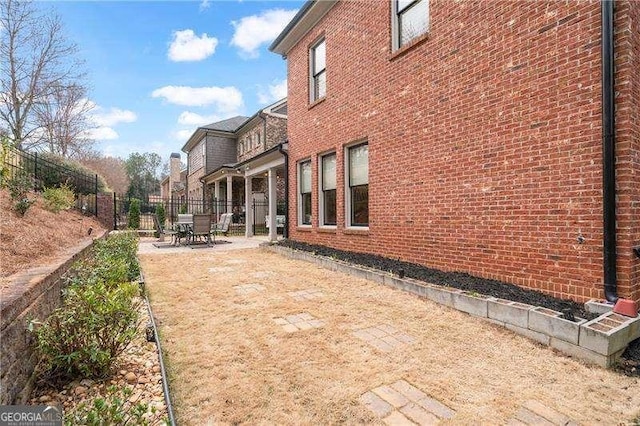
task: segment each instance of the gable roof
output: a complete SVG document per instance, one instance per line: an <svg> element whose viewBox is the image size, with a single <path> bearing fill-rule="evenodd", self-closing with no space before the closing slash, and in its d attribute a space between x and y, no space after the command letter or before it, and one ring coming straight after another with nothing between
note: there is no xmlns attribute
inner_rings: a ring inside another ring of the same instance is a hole
<svg viewBox="0 0 640 426"><path fill-rule="evenodd" d="M217 122L202 126L203 129L220 131L227 132L234 132L250 117L242 116L236 116L231 118Z"/></svg>
<svg viewBox="0 0 640 426"><path fill-rule="evenodd" d="M269 47L270 51L280 54L285 57L291 48L295 46L301 38L308 33L337 2L337 0L308 0L300 9L294 17L284 29L276 38Z"/></svg>

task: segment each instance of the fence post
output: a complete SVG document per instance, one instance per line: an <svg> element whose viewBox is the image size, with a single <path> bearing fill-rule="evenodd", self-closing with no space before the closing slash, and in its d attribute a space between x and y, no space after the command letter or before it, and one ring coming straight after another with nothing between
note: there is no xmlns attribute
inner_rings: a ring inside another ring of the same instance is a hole
<svg viewBox="0 0 640 426"><path fill-rule="evenodd" d="M38 157L37 152L34 152L34 190L37 190L37 178L38 180L37 169Z"/></svg>
<svg viewBox="0 0 640 426"><path fill-rule="evenodd" d="M116 194L114 191L113 196L113 230L117 230L117 207Z"/></svg>
<svg viewBox="0 0 640 426"><path fill-rule="evenodd" d="M98 192L98 176L99 175L95 174L95 209L94 213L97 218L98 214L98 196L97 198Z"/></svg>

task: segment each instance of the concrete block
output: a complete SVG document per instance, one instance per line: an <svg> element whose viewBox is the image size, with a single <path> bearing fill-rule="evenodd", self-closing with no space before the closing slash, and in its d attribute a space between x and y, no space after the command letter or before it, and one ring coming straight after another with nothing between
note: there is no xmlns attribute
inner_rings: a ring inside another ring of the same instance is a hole
<svg viewBox="0 0 640 426"><path fill-rule="evenodd" d="M469 293L452 294L453 307L458 310L468 313L472 315L484 318L488 317L488 297L477 296Z"/></svg>
<svg viewBox="0 0 640 426"><path fill-rule="evenodd" d="M510 324L505 324L505 327L509 330L537 342L542 344L548 346L550 342L550 338L548 335L525 328L520 327Z"/></svg>
<svg viewBox="0 0 640 426"><path fill-rule="evenodd" d="M501 299L492 299L488 301L488 317L505 323L514 325L523 328L528 328L529 314L529 310L533 309L534 306Z"/></svg>
<svg viewBox="0 0 640 426"><path fill-rule="evenodd" d="M582 347L573 344L557 338L550 338L550 346L565 354L588 363L600 366L606 368L612 367L622 354L622 351L606 356Z"/></svg>
<svg viewBox="0 0 640 426"><path fill-rule="evenodd" d="M605 301L593 299L585 303L585 310L588 312L598 314L600 315L612 311L614 305Z"/></svg>
<svg viewBox="0 0 640 426"><path fill-rule="evenodd" d="M576 317L576 322L567 320L561 317L562 313L541 307L537 307L528 311L529 315L528 328L534 331L543 333L555 338L560 339L578 346L579 340L580 325L584 324L587 320Z"/></svg>
<svg viewBox="0 0 640 426"><path fill-rule="evenodd" d="M428 299L440 304L450 307L454 307L453 304L453 295L462 293L462 291L455 289L439 286L431 286L425 288L426 296Z"/></svg>
<svg viewBox="0 0 640 426"><path fill-rule="evenodd" d="M640 328L640 318L629 318L610 312L581 325L579 344L580 346L603 355L610 355L625 349L634 338Z"/></svg>

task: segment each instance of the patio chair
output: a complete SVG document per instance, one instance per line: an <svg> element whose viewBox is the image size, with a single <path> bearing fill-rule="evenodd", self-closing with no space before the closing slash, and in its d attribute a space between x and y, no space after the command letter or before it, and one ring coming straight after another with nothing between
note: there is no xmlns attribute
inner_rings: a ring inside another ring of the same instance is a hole
<svg viewBox="0 0 640 426"><path fill-rule="evenodd" d="M177 237L177 232L174 230L169 230L165 229L164 224L161 224L156 213L151 216L153 217L154 225L155 229L158 234L160 242L164 241L164 237L167 235L171 236L172 241L170 242L174 245L174 239L178 238Z"/></svg>
<svg viewBox="0 0 640 426"><path fill-rule="evenodd" d="M212 227L211 231L214 236L215 241L215 235L219 233L227 236L228 231L233 217L233 213L225 213L220 216L220 220Z"/></svg>
<svg viewBox="0 0 640 426"><path fill-rule="evenodd" d="M212 225L211 214L193 214L193 223L191 226L189 233L189 239L188 244L192 244L195 238L206 237L207 245L211 245ZM213 242L215 245L215 233L214 235Z"/></svg>

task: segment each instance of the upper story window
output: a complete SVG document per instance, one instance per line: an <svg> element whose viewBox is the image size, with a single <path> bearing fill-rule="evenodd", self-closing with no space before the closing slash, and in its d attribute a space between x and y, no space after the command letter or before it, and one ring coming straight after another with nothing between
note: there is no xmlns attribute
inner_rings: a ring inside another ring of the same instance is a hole
<svg viewBox="0 0 640 426"><path fill-rule="evenodd" d="M416 38L424 34L428 31L429 23L429 4L428 0L392 0L392 22L393 44L393 49L396 50L407 44Z"/></svg>
<svg viewBox="0 0 640 426"><path fill-rule="evenodd" d="M311 203L311 161L310 160L299 163L299 174L298 172L299 179L298 183L299 189L299 202L298 204L299 224L304 225L311 225L311 216L312 212Z"/></svg>
<svg viewBox="0 0 640 426"><path fill-rule="evenodd" d="M320 222L322 225L335 226L337 222L336 215L336 153L331 153L321 157L320 180L320 187L319 208Z"/></svg>
<svg viewBox="0 0 640 426"><path fill-rule="evenodd" d="M325 97L326 93L326 44L324 38L311 47L310 52L310 101L313 102Z"/></svg>
<svg viewBox="0 0 640 426"><path fill-rule="evenodd" d="M347 211L348 226L368 227L369 223L369 209L368 172L369 168L368 155L368 143L364 143L357 145L346 148L347 186L347 190L345 194L345 203Z"/></svg>

